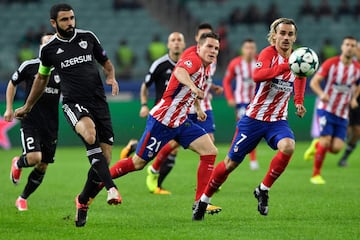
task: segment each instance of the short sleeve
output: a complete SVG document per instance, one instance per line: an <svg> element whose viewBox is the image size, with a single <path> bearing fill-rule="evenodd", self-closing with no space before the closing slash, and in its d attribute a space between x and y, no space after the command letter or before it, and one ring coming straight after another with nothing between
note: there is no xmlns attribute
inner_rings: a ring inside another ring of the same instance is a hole
<svg viewBox="0 0 360 240"><path fill-rule="evenodd" d="M99 40L94 33L90 32L90 35L94 45L93 52L94 55L96 60L101 64L104 64L108 59L108 57L105 50L102 47Z"/></svg>
<svg viewBox="0 0 360 240"><path fill-rule="evenodd" d="M192 54L187 56L186 56L182 59L181 59L177 65L177 67L181 67L183 68L191 75L198 71L202 64L200 57L196 54Z"/></svg>

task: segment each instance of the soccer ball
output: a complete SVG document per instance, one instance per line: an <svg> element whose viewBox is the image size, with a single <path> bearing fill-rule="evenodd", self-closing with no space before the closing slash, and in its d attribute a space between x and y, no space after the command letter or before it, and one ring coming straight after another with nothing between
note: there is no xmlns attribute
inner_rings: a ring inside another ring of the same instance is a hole
<svg viewBox="0 0 360 240"><path fill-rule="evenodd" d="M310 48L308 47L300 47L293 51L289 58L289 63L291 71L296 75L300 77L307 77L311 75L317 70L319 66L319 62L317 54Z"/></svg>

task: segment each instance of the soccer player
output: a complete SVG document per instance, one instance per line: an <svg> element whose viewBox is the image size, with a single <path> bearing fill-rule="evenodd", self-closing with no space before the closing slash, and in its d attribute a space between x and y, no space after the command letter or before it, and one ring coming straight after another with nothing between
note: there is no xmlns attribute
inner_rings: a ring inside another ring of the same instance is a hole
<svg viewBox="0 0 360 240"><path fill-rule="evenodd" d="M228 176L243 160L247 153L254 149L261 139L265 138L269 146L273 149L278 151L270 163L270 167L263 180L254 191L254 195L258 202L258 210L261 215L268 215L268 192L276 180L284 171L289 162L294 151L295 145L294 135L288 124L287 118L288 112L288 104L293 88L295 92L294 102L297 110L296 114L300 117L304 116L306 110L303 104L306 79L297 77L290 71L288 59L292 51L292 46L296 39L297 28L293 19L283 18L278 18L271 24L268 39L270 45L261 51L256 64L256 68L253 74L253 78L256 83L256 92L249 105L244 116L238 122L232 144L228 153L224 160L217 165L200 199L197 203L193 215L193 220L203 220L206 209L210 198L224 182Z"/></svg>
<svg viewBox="0 0 360 240"><path fill-rule="evenodd" d="M10 176L13 183L17 185L21 176L22 168L34 167L28 177L27 183L22 193L15 201L15 205L19 211L24 211L28 210L27 201L28 197L39 187L43 180L49 163L53 163L57 144L58 124L58 109L60 93L60 77L54 70L42 96L34 106L31 112L27 114L26 118L21 120L21 136L23 151L21 157L15 156L12 161ZM13 106L13 102L17 87L21 83L25 82L26 96L28 96L41 61L37 58L23 62L17 70L12 76L8 84L6 94L6 110L4 114L5 120L10 122L14 119ZM54 33L45 33L41 39L41 46L48 42Z"/></svg>
<svg viewBox="0 0 360 240"><path fill-rule="evenodd" d="M141 102L140 117L147 117L149 113L148 102L148 89L154 82L155 86L155 104L159 102L168 84L171 74L183 51L185 47L185 42L183 34L178 32L174 32L169 35L167 46L169 50L165 55L153 62L145 79L141 86L140 94ZM153 167L159 170L155 177L151 174L148 176L146 181L149 191L155 194L171 194L171 192L164 189L163 190L162 183L174 166L177 152L177 147L167 156L164 156L165 159L160 166ZM151 171L149 167L147 171Z"/></svg>
<svg viewBox="0 0 360 240"><path fill-rule="evenodd" d="M45 45L40 49L40 64L37 76L34 82L30 93L24 105L15 111L15 118L24 118L31 110L47 85L52 68L55 68L61 79L60 85L63 96L63 109L65 116L75 131L83 141L86 147L86 153L91 165L85 185L82 191L76 198L76 207L75 226L80 227L86 225L89 198L98 188L99 182L103 182L108 192L107 200L108 204L119 204L122 200L117 188L112 179L108 167L111 157L111 152L113 141L113 133L109 109L106 99L104 88L98 70L97 61L102 65L106 76L106 83L112 86L112 95L118 94L118 85L116 81L114 68L96 36L91 32L75 28L75 15L72 7L67 4L54 4L50 10L50 23L56 30L55 36Z"/></svg>
<svg viewBox="0 0 360 240"><path fill-rule="evenodd" d="M343 155L338 163L338 166L342 167L346 167L348 164L348 159L349 155L353 152L356 147L357 143L360 138L360 107L358 106L358 107L349 109L349 123L347 131L347 144L346 149ZM358 41L356 51L356 58L359 63L360 61L360 44ZM358 104L360 101L360 96L357 100Z"/></svg>
<svg viewBox="0 0 360 240"><path fill-rule="evenodd" d="M340 56L336 56L328 59L324 62L318 71L310 81L310 87L319 98L319 102L317 107L317 111L320 127L320 135L319 142L315 145L316 150L314 160L313 174L310 180L311 184L324 184L326 183L321 174L322 165L327 151L333 153L337 153L343 148L347 130L349 109L349 104L353 108L358 107L357 99L360 89L359 85L360 71L360 64L354 58L356 49L357 41L353 36L345 36L341 46L341 52ZM327 80L324 89L320 86L323 80Z"/></svg>
<svg viewBox="0 0 360 240"><path fill-rule="evenodd" d="M233 58L228 65L225 76L223 79L223 84L225 96L227 100L229 106L235 107L236 119L238 122L245 114L245 112L248 105L255 92L255 83L252 76L256 65L256 50L257 52L256 44L254 40L250 38L244 40L241 47L241 51L242 55L237 57ZM259 164L256 158L256 151L255 149L250 152L250 169L255 170L259 169ZM235 87L233 90L232 83L233 80L235 80Z"/></svg>
<svg viewBox="0 0 360 240"><path fill-rule="evenodd" d="M200 102L200 108L206 113L207 117L205 121L199 121L197 118L197 111L193 105L190 109L188 116L192 121L197 124L205 130L209 135L213 141L215 140L214 136L215 126L211 102L211 98L210 90L214 91L216 95L217 94L221 94L223 91L222 87L212 83L212 75L214 75L216 68L216 62L213 62L210 66L210 70L209 75L206 79L204 87L204 98ZM152 165L148 167L147 171L148 173L146 182L148 187L151 192L155 187L158 179L162 179L160 167L163 166L164 162L171 152L179 147L179 143L174 140L164 146L160 151ZM197 27L195 37L195 41L198 43L201 35L205 33L209 33L213 31L213 29L211 25L207 23L202 23ZM208 213L211 214L217 213L221 211L221 207L209 204L207 210ZM197 44L188 48L183 52L182 57L184 57L197 51Z"/></svg>
<svg viewBox="0 0 360 240"><path fill-rule="evenodd" d="M213 169L213 165L217 154L217 149L209 136L204 129L195 124L189 119L187 114L190 108L193 104L197 104L198 115L198 119L205 120L206 115L199 106L198 98L204 98L204 90L205 79L208 74L210 64L215 61L219 51L219 39L216 33L206 33L201 35L197 48L197 52L193 52L183 56L177 64L170 78L169 83L161 99L150 111L145 130L140 140L134 156L119 161L110 168L111 176L115 178L122 176L130 172L142 169L150 161L158 154L160 149L171 140L175 139L179 144L185 148L189 148L200 155L200 162L197 175L196 201L198 201L208 181Z"/></svg>

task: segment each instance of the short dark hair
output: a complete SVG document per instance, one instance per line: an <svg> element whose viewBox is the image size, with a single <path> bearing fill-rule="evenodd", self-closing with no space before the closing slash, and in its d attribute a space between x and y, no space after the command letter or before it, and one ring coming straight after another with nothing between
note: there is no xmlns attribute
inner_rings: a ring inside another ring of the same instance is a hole
<svg viewBox="0 0 360 240"><path fill-rule="evenodd" d="M207 32L209 33L204 33L200 36L199 40L199 44L203 44L206 38L212 38L217 40L220 41L220 39L219 35L213 32Z"/></svg>
<svg viewBox="0 0 360 240"><path fill-rule="evenodd" d="M357 39L353 36L350 35L346 36L342 39L344 40L349 39L349 40L353 40L357 41Z"/></svg>
<svg viewBox="0 0 360 240"><path fill-rule="evenodd" d="M43 34L42 32L40 39L39 38L40 44L42 43L42 39L44 36L48 36L56 34L53 32L44 32Z"/></svg>
<svg viewBox="0 0 360 240"><path fill-rule="evenodd" d="M200 31L198 30L207 29L211 29L209 30L213 31L213 26L212 28L211 24L207 23L202 23L198 25L196 34Z"/></svg>
<svg viewBox="0 0 360 240"><path fill-rule="evenodd" d="M69 11L74 9L68 4L64 3L59 3L61 4L56 4L51 7L50 12L50 19L52 19L56 21L57 20L58 12L61 11Z"/></svg>
<svg viewBox="0 0 360 240"><path fill-rule="evenodd" d="M252 38L247 38L242 41L242 45L248 42L249 43L255 43L255 40Z"/></svg>

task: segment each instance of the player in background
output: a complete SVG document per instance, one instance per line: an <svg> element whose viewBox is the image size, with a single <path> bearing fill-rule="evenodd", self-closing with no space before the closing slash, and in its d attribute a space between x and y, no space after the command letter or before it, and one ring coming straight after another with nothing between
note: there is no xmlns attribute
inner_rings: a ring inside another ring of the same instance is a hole
<svg viewBox="0 0 360 240"><path fill-rule="evenodd" d="M159 102L168 84L171 74L183 51L185 47L185 42L183 34L179 32L173 32L168 37L168 41L167 45L169 52L153 62L150 67L149 71L145 78L145 81L141 84L140 95L141 107L139 115L144 118L148 116L149 112L148 101L149 89L153 83L155 86L155 104ZM162 183L174 166L177 152L177 148L175 148L160 167L158 177L149 184L147 184L150 192L154 194L160 194L167 195L172 193L166 190L162 187ZM120 158L121 159L129 157L131 153L135 151L137 146L137 140L131 139L125 148L121 151Z"/></svg>
<svg viewBox="0 0 360 240"><path fill-rule="evenodd" d="M348 164L348 159L349 155L353 152L356 147L357 143L360 138L360 106L357 106L359 107L349 109L349 123L347 131L347 140L345 152L344 151L343 155L338 163L339 168L340 167L346 167ZM356 51L356 58L359 63L360 61L360 44L358 41ZM358 97L357 101L359 104L360 100L360 97Z"/></svg>
<svg viewBox="0 0 360 240"><path fill-rule="evenodd" d="M28 177L28 180L24 189L20 196L15 200L15 205L19 211L24 211L28 210L27 201L28 197L40 186L44 178L49 163L54 163L54 158L56 149L58 132L58 109L60 93L60 77L54 70L51 75L48 83L42 96L34 106L31 112L27 114L26 118L21 120L21 129L20 129L23 151L20 157L17 156L13 158L11 166L10 178L15 185L17 185L21 176L22 168L34 167ZM17 88L20 83L25 83L26 96L28 96L39 67L40 59L37 58L23 62L17 70L12 76L8 84L6 94L6 110L4 114L5 120L10 122L14 119L13 106L14 98ZM45 33L41 39L40 46L43 46L53 35L53 33Z"/></svg>
<svg viewBox="0 0 360 240"><path fill-rule="evenodd" d="M327 150L332 153L337 153L343 148L347 130L349 110L349 104L353 108L358 107L357 98L359 95L360 87L358 87L360 75L360 65L354 58L356 49L357 41L353 36L345 36L341 46L341 52L340 56L336 56L328 59L323 63L318 71L310 81L310 87L319 98L319 102L317 107L317 111L320 127L320 135L319 142L315 145L316 150L314 158L314 162L313 173L310 182L314 184L325 184L325 181L321 175L321 170ZM322 89L321 84L322 80L326 80L324 89Z"/></svg>
<svg viewBox="0 0 360 240"><path fill-rule="evenodd" d="M216 33L207 33L200 36L197 48L197 52L190 53L179 60L170 78L169 83L161 99L151 110L148 117L145 130L140 140L134 156L120 160L110 168L111 176L114 178L120 177L132 171L140 170L145 167L148 162L155 158L161 148L171 140L175 139L179 144L185 148L189 148L199 154L200 158L200 163L198 169L196 195L195 199L198 200L206 185L212 172L217 153L217 150L210 137L204 129L195 124L189 119L187 114L190 108L193 104L197 104L198 118L202 120L206 120L206 115L199 106L199 100L205 96L203 91L209 65L216 60L219 50L219 39Z"/></svg>
<svg viewBox="0 0 360 240"><path fill-rule="evenodd" d="M255 83L252 76L256 65L256 55L257 49L256 44L254 40L250 38L243 40L241 47L241 56L236 57L231 60L227 67L226 73L223 79L223 84L225 96L227 101L228 105L235 108L236 117L236 121L239 121L245 114L246 109L249 104L251 99L255 92ZM254 149L249 153L250 159L250 169L255 170L259 169L259 164L256 158L256 150ZM235 87L233 90L233 80L235 80Z"/></svg>
<svg viewBox="0 0 360 240"><path fill-rule="evenodd" d="M254 190L254 195L258 202L258 210L261 215L268 215L268 192L276 180L284 171L290 160L295 148L295 142L293 133L288 124L287 118L288 112L288 103L293 90L295 91L294 101L297 110L296 114L300 117L304 116L306 110L303 104L306 82L306 78L300 78L295 76L290 70L288 59L292 51L292 46L296 39L297 28L293 19L282 18L278 18L271 24L268 39L270 45L261 51L256 64L256 68L253 74L253 78L256 83L256 92L249 105L244 116L238 122L232 144L228 153L224 160L217 165L199 201L197 203L193 215L193 220L203 220L206 209L210 198L225 181L230 173L241 163L246 155L255 148L263 137L272 149L279 150L271 161L270 167L263 180Z"/></svg>
<svg viewBox="0 0 360 240"><path fill-rule="evenodd" d="M63 109L65 116L75 131L82 139L86 147L86 153L91 166L88 172L86 183L81 193L75 198L76 210L75 223L76 227L84 226L87 220L88 202L93 192L98 191L99 182L103 182L108 192L107 199L108 204L121 204L121 197L111 177L108 166L110 162L113 139L113 133L109 109L107 102L103 85L98 69L97 62L102 65L106 78L106 83L112 86L112 95L118 94L118 85L116 81L114 68L96 36L91 32L75 28L75 17L73 9L70 5L62 3L53 5L50 10L50 23L56 30L55 36L40 49L40 65L30 93L24 105L15 111L15 118L24 118L31 110L47 85L52 68L55 68L61 79L60 85L63 96Z"/></svg>

